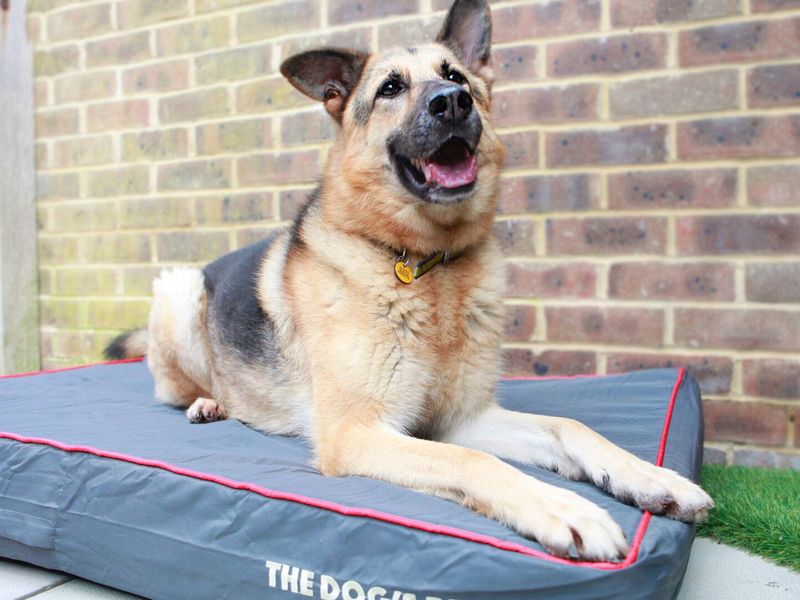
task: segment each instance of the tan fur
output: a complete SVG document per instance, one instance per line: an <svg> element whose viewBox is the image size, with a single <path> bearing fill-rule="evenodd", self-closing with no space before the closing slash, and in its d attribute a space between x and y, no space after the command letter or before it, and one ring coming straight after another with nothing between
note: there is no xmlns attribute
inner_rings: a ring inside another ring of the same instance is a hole
<svg viewBox="0 0 800 600"><path fill-rule="evenodd" d="M232 416L268 432L304 436L312 442L321 472L330 476L364 475L450 498L533 537L555 553L594 559L616 559L628 548L621 530L605 511L573 493L537 481L492 455L547 466L571 478L587 477L646 508L690 521L700 517L712 503L696 485L630 455L574 421L508 413L496 406L493 392L501 370L503 266L491 229L503 151L490 122L490 67L471 73L444 45L432 44L410 51L397 49L370 58L342 118L342 127L329 155L319 199L305 215L296 241L286 232L272 244L257 273L259 303L273 321L279 356L274 366L246 362L221 341L223 332L206 317L206 295L199 270L167 271L154 285L155 301L150 324L150 363L160 400L185 407L193 422ZM478 148L479 177L472 198L457 204L435 205L410 197L391 168L386 142L416 107L418 83L442 77L437 71L444 58L467 75L484 129ZM407 286L399 282L392 271L396 257L394 249L404 249L412 263L442 249L463 255ZM400 71L411 83L408 94L392 103L376 103L366 126L356 123L355 107L359 99L371 99L389 71ZM343 98L333 95L327 107L338 116Z"/></svg>

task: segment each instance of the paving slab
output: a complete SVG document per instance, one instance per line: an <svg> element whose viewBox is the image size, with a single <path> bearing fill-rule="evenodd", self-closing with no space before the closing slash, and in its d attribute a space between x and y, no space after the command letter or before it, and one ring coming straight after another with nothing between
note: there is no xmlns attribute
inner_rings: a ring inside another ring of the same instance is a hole
<svg viewBox="0 0 800 600"><path fill-rule="evenodd" d="M140 597L80 579L75 579L41 594L36 595L32 600L139 600Z"/></svg>
<svg viewBox="0 0 800 600"><path fill-rule="evenodd" d="M705 539L698 539L694 542L685 579L677 600L794 600L800 597L800 574L739 550ZM0 560L0 600L34 599L39 600L137 600L136 596L72 577L66 574L46 570L14 561Z"/></svg>
<svg viewBox="0 0 800 600"><path fill-rule="evenodd" d="M0 560L0 600L15 600L19 598L30 596L73 579L72 576L62 573L50 571L22 563L4 560Z"/></svg>
<svg viewBox="0 0 800 600"><path fill-rule="evenodd" d="M743 551L702 538L697 538L694 543L682 588L676 600L797 600L800 596L800 574Z"/></svg>

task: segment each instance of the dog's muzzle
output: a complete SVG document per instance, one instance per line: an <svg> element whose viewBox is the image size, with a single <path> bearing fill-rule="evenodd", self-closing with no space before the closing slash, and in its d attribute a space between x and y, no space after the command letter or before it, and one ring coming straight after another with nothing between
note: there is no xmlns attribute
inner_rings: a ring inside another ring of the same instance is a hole
<svg viewBox="0 0 800 600"><path fill-rule="evenodd" d="M468 91L460 85L447 81L425 83L417 107L410 121L390 140L389 147L399 179L410 192L426 201L435 202L450 202L462 200L472 194L478 174L478 162L476 151L482 132L482 125L480 117L473 107L473 100Z"/></svg>

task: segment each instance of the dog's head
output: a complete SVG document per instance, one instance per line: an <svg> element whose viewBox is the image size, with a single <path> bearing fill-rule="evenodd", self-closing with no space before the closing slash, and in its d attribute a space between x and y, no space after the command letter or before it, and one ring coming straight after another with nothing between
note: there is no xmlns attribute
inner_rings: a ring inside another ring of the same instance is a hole
<svg viewBox="0 0 800 600"><path fill-rule="evenodd" d="M493 212L495 191L503 151L489 120L492 74L490 62L491 16L486 0L455 0L434 43L371 54L350 50L327 49L311 51L287 59L280 70L298 90L324 103L327 112L341 125L340 137L330 154L327 179L344 179L348 189L360 198L361 214L376 213L394 218L396 225L419 229L426 218L451 226L454 222Z"/></svg>

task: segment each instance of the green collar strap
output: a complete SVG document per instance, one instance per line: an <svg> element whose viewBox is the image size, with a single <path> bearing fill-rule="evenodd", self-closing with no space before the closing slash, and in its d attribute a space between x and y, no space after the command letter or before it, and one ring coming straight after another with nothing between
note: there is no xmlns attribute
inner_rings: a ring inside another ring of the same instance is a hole
<svg viewBox="0 0 800 600"><path fill-rule="evenodd" d="M408 285L413 283L417 279L423 276L436 266L440 264L445 264L460 257L464 252L454 254L446 251L442 251L434 254L418 262L414 268L409 266L409 262L406 258L407 253L404 251L402 255L395 264L395 273L398 279L403 283Z"/></svg>

